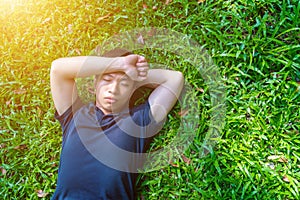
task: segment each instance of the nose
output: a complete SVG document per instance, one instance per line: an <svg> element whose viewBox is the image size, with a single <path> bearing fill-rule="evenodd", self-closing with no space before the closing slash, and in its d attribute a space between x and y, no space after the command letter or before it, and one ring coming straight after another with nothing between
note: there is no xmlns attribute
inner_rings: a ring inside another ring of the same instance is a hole
<svg viewBox="0 0 300 200"><path fill-rule="evenodd" d="M117 82L118 81L114 81L114 82L110 84L109 91L109 93L114 94L120 93L119 92L119 86Z"/></svg>

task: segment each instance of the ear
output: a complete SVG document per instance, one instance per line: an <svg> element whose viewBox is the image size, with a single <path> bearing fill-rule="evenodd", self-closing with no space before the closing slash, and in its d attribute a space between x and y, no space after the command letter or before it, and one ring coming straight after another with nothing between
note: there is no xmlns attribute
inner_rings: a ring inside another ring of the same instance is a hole
<svg viewBox="0 0 300 200"><path fill-rule="evenodd" d="M98 76L100 75L95 75L94 80L94 87L96 90L97 83L100 77Z"/></svg>

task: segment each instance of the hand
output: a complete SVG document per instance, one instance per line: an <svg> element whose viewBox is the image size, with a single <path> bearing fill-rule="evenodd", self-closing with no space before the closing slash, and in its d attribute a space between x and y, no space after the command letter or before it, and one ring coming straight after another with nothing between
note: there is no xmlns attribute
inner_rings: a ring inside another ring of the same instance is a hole
<svg viewBox="0 0 300 200"><path fill-rule="evenodd" d="M149 66L145 57L138 55L129 55L125 57L124 58L124 65L125 69L124 71L132 80L137 81L142 81L146 79L148 74Z"/></svg>

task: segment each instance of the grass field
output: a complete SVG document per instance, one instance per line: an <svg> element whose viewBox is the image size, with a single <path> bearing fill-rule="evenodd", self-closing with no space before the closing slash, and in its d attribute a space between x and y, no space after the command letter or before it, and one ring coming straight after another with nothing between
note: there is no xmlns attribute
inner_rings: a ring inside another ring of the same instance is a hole
<svg viewBox="0 0 300 200"><path fill-rule="evenodd" d="M182 33L204 46L218 68L226 89L226 123L213 152L204 157L199 157L199 152L209 124L210 100L208 89L203 80L188 63L172 54L164 52L151 52L145 50L144 54L165 62L172 67L184 72L186 77L186 82L191 85L199 102L199 128L195 130L195 138L183 156L162 169L141 175L139 181L139 199L238 199L277 200L300 199L300 54L300 0L230 0L158 1L122 1L52 0L0 0L0 101L0 150L1 154L0 169L0 199L49 199L55 189L61 142L61 132L59 124L54 118L54 110L49 87L49 69L53 60L60 57L70 56L87 55L106 39L121 32L141 27L162 27ZM170 114L169 122L154 142L153 148L158 148L168 144L176 132L182 113L174 111Z"/></svg>

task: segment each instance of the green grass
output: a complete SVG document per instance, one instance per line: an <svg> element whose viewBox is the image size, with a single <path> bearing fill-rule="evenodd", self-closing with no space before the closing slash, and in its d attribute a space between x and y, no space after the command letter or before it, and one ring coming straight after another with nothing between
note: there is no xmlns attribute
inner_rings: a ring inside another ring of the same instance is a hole
<svg viewBox="0 0 300 200"><path fill-rule="evenodd" d="M204 46L217 66L226 87L226 123L219 140L212 153L204 157L198 157L202 142L208 127L210 104L209 90L203 80L189 64L172 54L145 50L145 54L184 72L188 83L194 88L194 93L198 99L199 113L199 125L193 142L185 153L190 162L185 159L177 159L162 169L144 174L140 177L139 197L146 199L277 199L300 199L300 175L300 84L300 31L299 22L300 2L296 0L207 0L202 3L195 1L172 1L166 5L165 0L132 2L126 1L90 1L78 0L70 1L26 0L8 4L8 1L0 0L0 61L1 69L0 84L1 88L0 125L0 198L5 199L43 199L37 195L39 190L47 194L45 199L49 198L55 189L61 141L61 131L57 121L53 117L54 111L49 85L49 69L52 61L57 58L67 56L86 55L104 40L120 32L140 27L163 27L186 34ZM169 143L176 133L180 117L177 107L171 114L167 125L156 139L152 148L162 147ZM273 155L280 157L269 157Z"/></svg>

